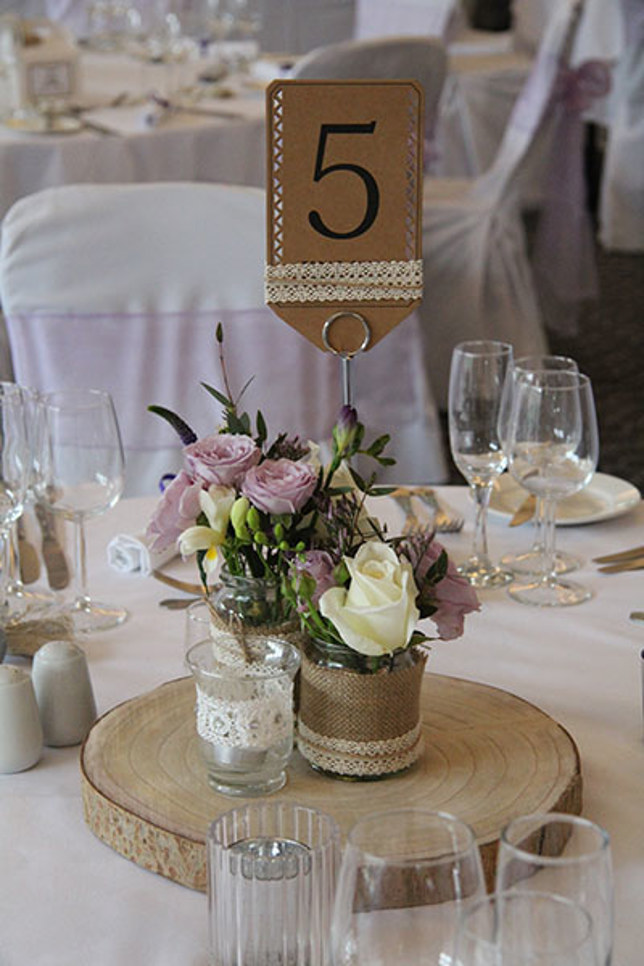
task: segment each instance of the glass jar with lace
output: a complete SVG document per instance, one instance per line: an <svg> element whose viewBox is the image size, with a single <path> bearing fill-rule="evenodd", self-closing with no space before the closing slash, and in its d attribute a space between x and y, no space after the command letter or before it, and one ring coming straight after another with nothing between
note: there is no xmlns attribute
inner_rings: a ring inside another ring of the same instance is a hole
<svg viewBox="0 0 644 966"><path fill-rule="evenodd" d="M196 727L201 755L206 765L208 781L214 790L226 795L247 797L268 794L282 788L286 781L286 767L293 748L294 715L293 690L300 659L297 649L285 640L270 637L246 639L243 633L221 633L194 644L187 652L186 661L194 679L196 692Z"/></svg>

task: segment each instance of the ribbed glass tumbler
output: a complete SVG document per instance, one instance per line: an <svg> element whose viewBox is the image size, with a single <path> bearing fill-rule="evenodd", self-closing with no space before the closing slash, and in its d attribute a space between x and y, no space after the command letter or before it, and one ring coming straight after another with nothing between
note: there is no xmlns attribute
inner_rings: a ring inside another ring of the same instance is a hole
<svg viewBox="0 0 644 966"><path fill-rule="evenodd" d="M291 803L259 801L226 812L211 824L207 837L210 944L210 963L214 966L330 966L329 934L340 849L340 833L337 825L331 817L315 809Z"/></svg>

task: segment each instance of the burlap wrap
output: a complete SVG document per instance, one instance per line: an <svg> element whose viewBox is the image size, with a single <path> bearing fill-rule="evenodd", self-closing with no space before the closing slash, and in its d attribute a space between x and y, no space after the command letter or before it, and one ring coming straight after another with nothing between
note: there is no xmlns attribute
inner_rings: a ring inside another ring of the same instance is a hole
<svg viewBox="0 0 644 966"><path fill-rule="evenodd" d="M322 666L312 661L303 651L300 678L298 733L298 750L315 767L340 776L360 778L373 778L403 770L416 761L422 752L420 712L420 693L427 655L417 647L406 653L407 660L404 666L372 673L362 673L349 669Z"/></svg>

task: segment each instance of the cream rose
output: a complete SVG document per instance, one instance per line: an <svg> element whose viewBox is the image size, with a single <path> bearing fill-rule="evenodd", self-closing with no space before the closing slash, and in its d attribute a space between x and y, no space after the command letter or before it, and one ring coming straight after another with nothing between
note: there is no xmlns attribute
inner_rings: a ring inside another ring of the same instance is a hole
<svg viewBox="0 0 644 966"><path fill-rule="evenodd" d="M391 547L381 541L369 541L363 544L354 558L344 558L350 577L349 588L334 587L327 590L320 598L319 606L321 614L332 622L347 646L366 655L382 656L404 647L408 644L419 617L419 612L415 602L418 593L410 563L398 557Z"/></svg>

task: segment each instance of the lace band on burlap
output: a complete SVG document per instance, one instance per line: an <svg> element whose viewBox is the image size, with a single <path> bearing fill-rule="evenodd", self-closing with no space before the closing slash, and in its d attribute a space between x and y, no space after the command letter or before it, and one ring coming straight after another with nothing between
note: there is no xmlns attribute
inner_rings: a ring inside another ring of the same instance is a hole
<svg viewBox="0 0 644 966"><path fill-rule="evenodd" d="M389 301L410 301L422 298L422 260L400 261L332 262L308 262L265 265L265 299L267 303L358 302Z"/></svg>
<svg viewBox="0 0 644 966"><path fill-rule="evenodd" d="M423 748L423 742L420 723L404 734L385 740L372 740L368 741L335 739L321 735L304 725L300 718L298 725L298 749L310 763L327 771L350 776L377 776L402 770L414 763L421 755Z"/></svg>

